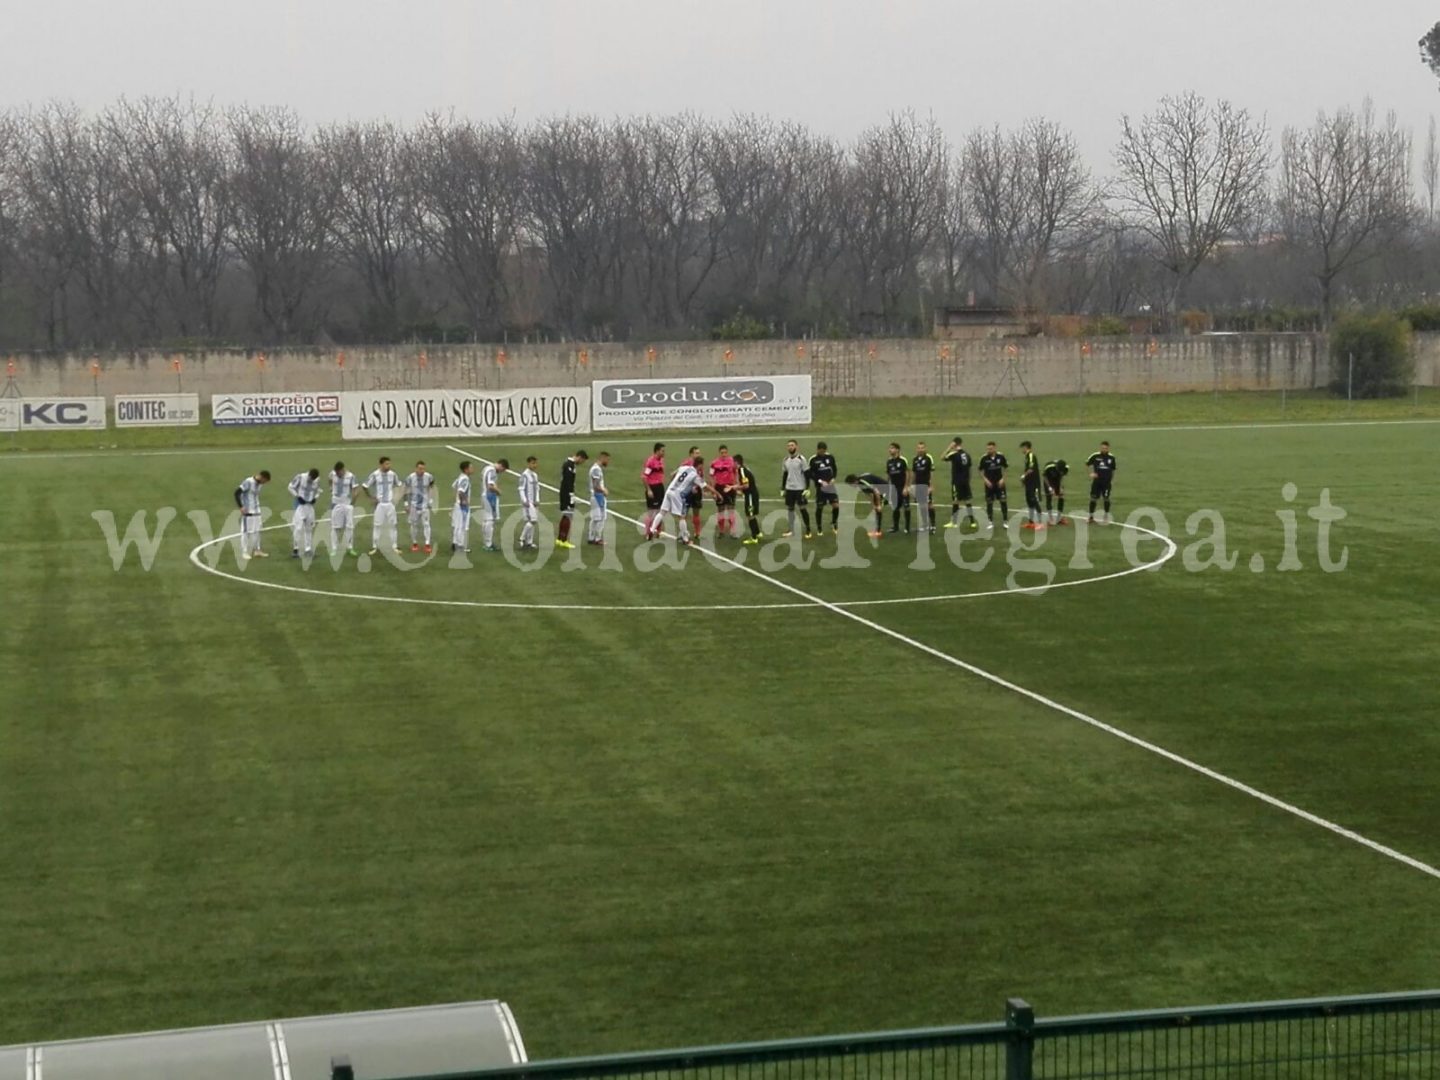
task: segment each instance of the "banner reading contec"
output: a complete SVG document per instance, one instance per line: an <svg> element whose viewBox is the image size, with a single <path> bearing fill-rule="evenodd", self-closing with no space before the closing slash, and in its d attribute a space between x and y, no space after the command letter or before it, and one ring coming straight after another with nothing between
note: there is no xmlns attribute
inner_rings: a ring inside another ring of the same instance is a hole
<svg viewBox="0 0 1440 1080"><path fill-rule="evenodd" d="M347 439L389 439L399 437L484 437L508 435L559 435L587 433L590 429L590 387L552 387L506 391L428 389L383 391L353 391L342 393L342 438Z"/></svg>
<svg viewBox="0 0 1440 1080"><path fill-rule="evenodd" d="M184 394L154 395L115 395L114 400L115 427L198 426L200 422L199 394L194 393Z"/></svg>
<svg viewBox="0 0 1440 1080"><path fill-rule="evenodd" d="M810 375L786 375L754 378L738 377L594 381L593 424L594 431L650 429L725 428L810 424L812 417L812 381Z"/></svg>

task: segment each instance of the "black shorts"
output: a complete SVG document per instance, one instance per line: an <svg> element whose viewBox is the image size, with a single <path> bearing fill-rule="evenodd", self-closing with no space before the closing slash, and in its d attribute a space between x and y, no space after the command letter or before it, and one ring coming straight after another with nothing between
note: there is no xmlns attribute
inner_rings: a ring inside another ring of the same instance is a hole
<svg viewBox="0 0 1440 1080"><path fill-rule="evenodd" d="M1003 478L993 482L985 487L985 496L987 502L992 502L996 500L1005 498L1006 494Z"/></svg>
<svg viewBox="0 0 1440 1080"><path fill-rule="evenodd" d="M575 505L575 501L573 492L567 492L562 490L559 494L559 508L561 513L573 512Z"/></svg>
<svg viewBox="0 0 1440 1080"><path fill-rule="evenodd" d="M704 500L704 494L703 489L699 487L694 487L687 496L687 505L694 510L698 511L702 508Z"/></svg>
<svg viewBox="0 0 1440 1080"><path fill-rule="evenodd" d="M746 491L743 495L744 510L747 516L758 516L760 503L759 496Z"/></svg>
<svg viewBox="0 0 1440 1080"><path fill-rule="evenodd" d="M839 495L838 490L828 491L818 488L816 490L816 506L821 507L827 505L839 505Z"/></svg>
<svg viewBox="0 0 1440 1080"><path fill-rule="evenodd" d="M734 486L728 485L716 485L716 492L715 503L718 508L734 507L736 504L736 490Z"/></svg>
<svg viewBox="0 0 1440 1080"><path fill-rule="evenodd" d="M650 484L646 486L645 504L647 509L652 510L658 509L662 506L663 502L666 484Z"/></svg>
<svg viewBox="0 0 1440 1080"><path fill-rule="evenodd" d="M972 492L970 480L968 478L961 482L952 483L952 501L968 503L972 500Z"/></svg>
<svg viewBox="0 0 1440 1080"><path fill-rule="evenodd" d="M797 508L806 507L808 504L807 494L805 490L786 490L784 493L785 504L787 508Z"/></svg>
<svg viewBox="0 0 1440 1080"><path fill-rule="evenodd" d="M1103 477L1098 477L1091 482L1090 499L1106 499L1110 498L1111 492L1111 479Z"/></svg>
<svg viewBox="0 0 1440 1080"><path fill-rule="evenodd" d="M1022 478L1022 483L1027 494L1033 493L1038 494L1041 486L1041 478L1037 475Z"/></svg>
<svg viewBox="0 0 1440 1080"><path fill-rule="evenodd" d="M1059 496L1063 495L1063 479L1059 477L1051 477L1047 476L1045 479L1045 487L1048 493L1053 496Z"/></svg>

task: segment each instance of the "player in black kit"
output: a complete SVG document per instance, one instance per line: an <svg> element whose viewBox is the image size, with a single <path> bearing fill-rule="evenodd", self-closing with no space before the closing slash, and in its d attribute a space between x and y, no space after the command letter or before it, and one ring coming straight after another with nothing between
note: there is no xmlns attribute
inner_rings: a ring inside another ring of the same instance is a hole
<svg viewBox="0 0 1440 1080"><path fill-rule="evenodd" d="M974 522L971 482L972 458L963 447L963 438L956 436L943 454L943 459L951 464L952 507L951 516L946 528L959 527L959 515L961 504L966 508L966 524Z"/></svg>
<svg viewBox="0 0 1440 1080"><path fill-rule="evenodd" d="M1046 463L1042 469L1045 491L1045 505L1050 524L1069 525L1069 520L1064 517L1065 499L1063 480L1068 473L1068 466L1064 459L1056 459Z"/></svg>
<svg viewBox="0 0 1440 1080"><path fill-rule="evenodd" d="M848 474L845 478L845 482L858 488L861 493L869 497L874 517L874 529L868 532L869 538L876 539L882 537L883 512L885 497L882 493L882 489L888 488L889 483L887 479L876 474L875 473Z"/></svg>
<svg viewBox="0 0 1440 1080"><path fill-rule="evenodd" d="M1097 452L1093 453L1087 460L1087 466L1091 480L1089 507L1089 522L1094 524L1097 501L1103 501L1105 523L1111 523L1111 494L1113 477L1117 467L1116 459L1110 452L1110 444L1106 441L1102 441Z"/></svg>
<svg viewBox="0 0 1440 1080"><path fill-rule="evenodd" d="M838 523L840 511L838 490L835 482L838 472L838 466L835 457L829 453L827 443L817 442L816 453L809 459L808 466L811 478L815 484L816 498L815 526L817 533L823 528L822 519L825 506L830 505L832 534L838 535Z"/></svg>
<svg viewBox="0 0 1440 1080"><path fill-rule="evenodd" d="M911 499L919 508L919 527L921 532L935 532L932 478L935 464L933 456L929 454L925 442L918 442L914 458L911 462Z"/></svg>
<svg viewBox="0 0 1440 1080"><path fill-rule="evenodd" d="M744 508L751 535L742 541L745 545L754 545L764 538L759 525L760 495L754 472L747 467L743 455L737 454L734 459L736 463L738 484L743 498Z"/></svg>
<svg viewBox="0 0 1440 1080"><path fill-rule="evenodd" d="M575 491L578 465L588 460L588 454L582 449L564 459L558 493L560 517L556 547L569 548L575 546L569 539L575 507Z"/></svg>
<svg viewBox="0 0 1440 1080"><path fill-rule="evenodd" d="M1022 527L1032 529L1042 528L1040 495L1041 487L1040 467L1037 455L1033 451L1032 443L1026 439L1020 445L1023 457L1022 478L1026 503L1027 520Z"/></svg>
<svg viewBox="0 0 1440 1080"><path fill-rule="evenodd" d="M899 443L892 442L889 446L885 468L889 486L889 501L892 512L892 526L889 533L899 533L901 513L903 508L905 521L905 533L910 533L911 519L909 480L909 464L901 454Z"/></svg>
<svg viewBox="0 0 1440 1080"><path fill-rule="evenodd" d="M1002 528L1008 519L1008 500L1005 483L1005 470L1008 466L1008 461L993 441L986 444L986 453L979 461L978 465L985 487L986 511L987 517L993 528L994 522L994 505L998 500L1001 510L1001 522Z"/></svg>

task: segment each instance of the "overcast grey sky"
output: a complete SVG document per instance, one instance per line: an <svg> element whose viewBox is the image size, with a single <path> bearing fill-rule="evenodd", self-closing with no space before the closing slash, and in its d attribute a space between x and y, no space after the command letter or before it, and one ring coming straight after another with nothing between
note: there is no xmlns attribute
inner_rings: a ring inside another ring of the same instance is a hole
<svg viewBox="0 0 1440 1080"><path fill-rule="evenodd" d="M953 138L980 124L1011 124L1040 113L1072 128L1094 166L1106 170L1120 114L1146 112L1160 95L1190 89L1231 100L1268 115L1273 130L1370 95L1380 109L1394 108L1421 141L1431 113L1440 113L1438 85L1418 61L1416 39L1440 16L1440 3L1405 0L1059 0L964 2L957 0L472 0L255 0L223 5L185 0L6 0L0 56L0 107L59 97L96 109L121 96L184 93L218 102L291 106L312 122L384 116L403 121L450 107L475 118L510 114L522 120L555 113L638 114L693 110L716 117L748 110L799 121L844 138L904 107L933 115Z"/></svg>

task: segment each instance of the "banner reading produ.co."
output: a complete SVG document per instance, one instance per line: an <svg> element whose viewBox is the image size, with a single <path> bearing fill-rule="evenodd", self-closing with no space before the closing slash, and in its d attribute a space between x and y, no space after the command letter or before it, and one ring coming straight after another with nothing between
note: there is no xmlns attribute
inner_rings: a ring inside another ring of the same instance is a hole
<svg viewBox="0 0 1440 1080"><path fill-rule="evenodd" d="M342 394L342 437L346 439L442 438L581 434L590 431L590 389L586 387L555 387L502 391L428 389L424 390L353 391Z"/></svg>
<svg viewBox="0 0 1440 1080"><path fill-rule="evenodd" d="M810 424L812 417L812 383L810 375L787 375L779 376L596 381L593 385L593 426L595 431L688 429L693 428L722 429L755 426L785 426Z"/></svg>

